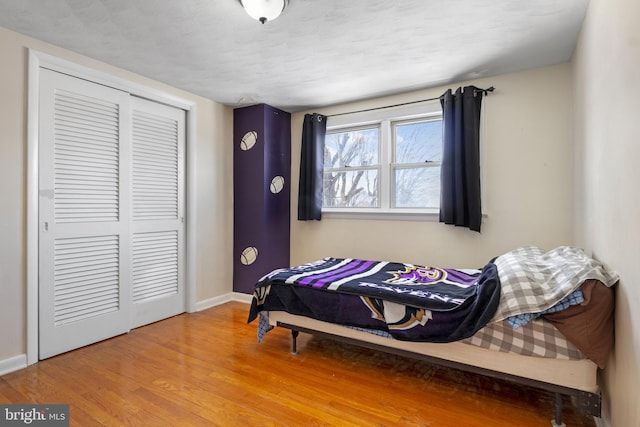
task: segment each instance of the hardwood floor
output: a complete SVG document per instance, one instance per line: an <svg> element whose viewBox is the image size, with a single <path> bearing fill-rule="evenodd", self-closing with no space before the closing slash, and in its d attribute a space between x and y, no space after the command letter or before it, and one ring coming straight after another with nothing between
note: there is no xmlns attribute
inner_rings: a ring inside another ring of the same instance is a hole
<svg viewBox="0 0 640 427"><path fill-rule="evenodd" d="M71 425L214 426L549 426L553 413L553 395L540 391L387 354L300 334L297 355L290 354L290 332L277 329L268 334L262 344L256 344L256 323L246 324L248 306L241 303L228 303L199 313L182 315L134 330L130 333L46 360L20 371L0 376L0 403L70 403ZM596 426L592 418L578 414L570 401L565 401L563 416L567 427Z"/></svg>

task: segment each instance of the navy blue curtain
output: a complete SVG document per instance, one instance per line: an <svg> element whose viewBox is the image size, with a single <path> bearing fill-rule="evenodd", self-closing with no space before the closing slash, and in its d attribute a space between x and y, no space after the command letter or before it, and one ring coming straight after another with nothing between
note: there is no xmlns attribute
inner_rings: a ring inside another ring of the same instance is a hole
<svg viewBox="0 0 640 427"><path fill-rule="evenodd" d="M441 169L441 187L440 222L466 227L474 231L480 232L482 216L480 186L480 152L479 147L481 102L486 90L472 86L456 89L455 95L450 89L440 97L443 113L443 155Z"/></svg>
<svg viewBox="0 0 640 427"><path fill-rule="evenodd" d="M302 140L298 203L298 220L321 220L322 200L323 193L324 149L326 130L326 117L319 114L306 114L304 118Z"/></svg>

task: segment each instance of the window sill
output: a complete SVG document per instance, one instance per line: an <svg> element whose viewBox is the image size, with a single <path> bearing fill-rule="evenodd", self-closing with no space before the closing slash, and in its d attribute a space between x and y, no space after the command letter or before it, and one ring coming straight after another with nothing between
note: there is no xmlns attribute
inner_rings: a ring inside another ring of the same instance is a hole
<svg viewBox="0 0 640 427"><path fill-rule="evenodd" d="M439 221L439 209L399 209L393 210L367 209L350 210L340 209L322 209L322 215L323 219L339 219L362 220L382 220L405 221L424 221L435 222Z"/></svg>

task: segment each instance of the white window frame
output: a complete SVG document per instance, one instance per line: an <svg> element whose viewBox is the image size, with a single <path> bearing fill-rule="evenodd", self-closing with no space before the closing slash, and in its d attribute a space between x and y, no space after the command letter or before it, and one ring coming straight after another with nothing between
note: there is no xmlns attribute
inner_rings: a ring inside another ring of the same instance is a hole
<svg viewBox="0 0 640 427"><path fill-rule="evenodd" d="M380 126L379 152L380 158L378 192L380 207L374 208L350 208L322 207L323 218L350 219L373 219L439 221L439 208L399 208L393 207L393 202L394 169L399 166L403 168L411 164L396 164L394 157L395 139L392 133L393 124L419 120L441 118L442 112L439 100L422 103L333 116L328 116L327 125L327 132L345 130L359 127L374 126Z"/></svg>
<svg viewBox="0 0 640 427"><path fill-rule="evenodd" d="M342 130L353 131L377 129L379 138L378 143L378 163L370 165L365 165L343 166L333 168L325 169L323 173L330 172L343 172L366 171L372 170L377 171L379 177L381 177L383 172L385 153L382 152L383 148L382 145L383 131L382 124L378 122L374 122L366 124L354 126L339 127L330 129L327 129L327 134L334 132L339 134ZM381 183L384 179L378 179L377 186L378 201L379 207L368 209L380 209L384 204L380 197L380 194L382 190ZM348 211L357 210L361 211L368 208L347 207L325 208L323 206L323 212L327 209Z"/></svg>
<svg viewBox="0 0 640 427"><path fill-rule="evenodd" d="M391 160L389 165L390 171L390 188L389 195L390 199L389 204L390 209L394 210L416 210L422 212L439 211L439 205L435 206L420 208L412 208L398 207L393 204L396 198L396 171L400 170L423 169L434 167L441 167L442 161L432 161L426 162L424 160L408 163L399 163L397 160L397 134L396 127L398 126L436 121L442 121L442 113L438 114L432 114L411 119L393 119L389 121L390 123L389 137L391 138Z"/></svg>

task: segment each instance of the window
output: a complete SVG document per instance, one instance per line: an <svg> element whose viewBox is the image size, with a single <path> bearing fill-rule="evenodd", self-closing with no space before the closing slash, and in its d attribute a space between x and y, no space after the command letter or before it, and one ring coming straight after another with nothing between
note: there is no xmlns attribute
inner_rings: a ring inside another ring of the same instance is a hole
<svg viewBox="0 0 640 427"><path fill-rule="evenodd" d="M394 202L391 207L400 208L438 208L440 196L440 168L442 157L442 122L441 117L404 122L392 123L393 151L393 158L392 169Z"/></svg>
<svg viewBox="0 0 640 427"><path fill-rule="evenodd" d="M440 168L442 157L442 116L438 107L437 111L408 116L386 112L389 117L381 117L377 120L364 123L356 118L349 124L349 118L329 119L324 154L323 212L383 213L401 213L434 212L438 210L440 197Z"/></svg>
<svg viewBox="0 0 640 427"><path fill-rule="evenodd" d="M324 162L323 207L353 208L380 207L379 193L380 159L380 127L376 125L372 127L353 128L327 133L325 141Z"/></svg>

